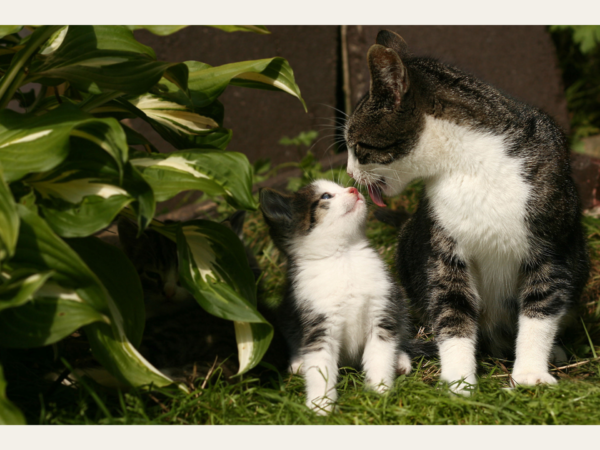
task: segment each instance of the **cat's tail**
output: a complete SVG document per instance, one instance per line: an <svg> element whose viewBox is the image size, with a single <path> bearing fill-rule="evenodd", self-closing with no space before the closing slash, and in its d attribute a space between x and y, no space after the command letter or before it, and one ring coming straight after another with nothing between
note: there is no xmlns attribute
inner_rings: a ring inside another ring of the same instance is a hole
<svg viewBox="0 0 600 450"><path fill-rule="evenodd" d="M439 356L438 347L436 341L425 341L421 339L411 339L403 345L404 349L409 355L411 359L416 357L435 358Z"/></svg>
<svg viewBox="0 0 600 450"><path fill-rule="evenodd" d="M404 208L394 210L387 208L378 208L374 213L376 219L379 221L392 226L399 229L411 216Z"/></svg>

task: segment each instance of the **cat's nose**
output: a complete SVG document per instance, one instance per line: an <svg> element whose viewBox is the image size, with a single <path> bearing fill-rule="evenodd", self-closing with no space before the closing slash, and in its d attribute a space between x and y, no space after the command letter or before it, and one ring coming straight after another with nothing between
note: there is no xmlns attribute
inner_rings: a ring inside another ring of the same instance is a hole
<svg viewBox="0 0 600 450"><path fill-rule="evenodd" d="M354 178L353 176L353 172L349 170L347 170L347 173L349 177Z"/></svg>
<svg viewBox="0 0 600 450"><path fill-rule="evenodd" d="M349 193L354 194L357 196L358 196L358 190L354 187L350 187L349 189Z"/></svg>

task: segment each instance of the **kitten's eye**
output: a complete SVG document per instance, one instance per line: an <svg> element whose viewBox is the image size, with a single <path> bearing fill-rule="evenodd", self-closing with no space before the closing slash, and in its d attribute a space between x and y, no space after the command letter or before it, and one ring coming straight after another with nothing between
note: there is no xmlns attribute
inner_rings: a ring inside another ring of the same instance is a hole
<svg viewBox="0 0 600 450"><path fill-rule="evenodd" d="M158 281L160 281L162 277L161 276L159 273L151 271L149 271L146 273L146 277L147 276L153 280Z"/></svg>
<svg viewBox="0 0 600 450"><path fill-rule="evenodd" d="M324 193L321 197L321 199L331 199L332 197L333 196L328 193Z"/></svg>

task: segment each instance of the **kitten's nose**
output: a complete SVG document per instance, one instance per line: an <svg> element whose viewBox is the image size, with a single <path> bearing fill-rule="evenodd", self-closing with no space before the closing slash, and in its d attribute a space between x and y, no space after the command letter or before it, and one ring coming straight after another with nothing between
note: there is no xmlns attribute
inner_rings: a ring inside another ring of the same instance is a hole
<svg viewBox="0 0 600 450"><path fill-rule="evenodd" d="M347 170L347 174L352 178L354 178L353 176L353 172L349 170Z"/></svg>
<svg viewBox="0 0 600 450"><path fill-rule="evenodd" d="M349 193L354 194L357 196L358 196L358 191L355 187L351 187L350 189L349 187Z"/></svg>

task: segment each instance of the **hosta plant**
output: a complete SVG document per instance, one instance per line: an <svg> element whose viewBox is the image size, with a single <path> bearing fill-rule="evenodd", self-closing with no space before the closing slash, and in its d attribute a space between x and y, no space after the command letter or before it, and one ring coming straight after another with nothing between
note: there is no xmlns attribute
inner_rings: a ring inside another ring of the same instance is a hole
<svg viewBox="0 0 600 450"><path fill-rule="evenodd" d="M121 382L131 386L172 384L171 380L146 361L136 349L142 338L144 326L144 305L139 277L122 251L92 236L111 224L119 214L135 219L141 231L150 227L177 243L181 283L210 314L233 321L238 341L241 374L259 362L272 338L272 328L256 309L256 284L242 245L230 229L213 221L197 220L165 225L154 219L156 202L166 200L185 190L199 190L222 199L237 209L255 210L258 205L252 194L252 168L244 154L224 151L233 134L223 126L224 110L217 97L230 85L282 91L303 101L288 62L281 58L239 62L216 67L197 61L174 63L157 61L154 50L136 41L130 26L0 26L0 347L25 348L50 345L82 328L97 360ZM151 142L121 121L127 118L142 118L177 150L169 154L157 152ZM5 396L5 384L0 364L0 423L20 423L24 418ZM269 34L263 26L223 27L223 31L246 31ZM181 26L147 27L161 36L179 30Z"/></svg>

